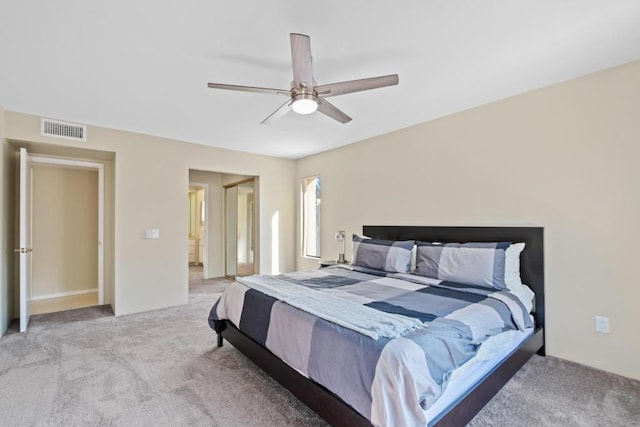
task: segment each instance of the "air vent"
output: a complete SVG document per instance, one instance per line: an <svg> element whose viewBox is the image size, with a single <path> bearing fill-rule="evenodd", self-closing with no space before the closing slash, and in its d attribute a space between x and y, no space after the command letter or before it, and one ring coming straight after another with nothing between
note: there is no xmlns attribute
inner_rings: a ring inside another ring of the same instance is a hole
<svg viewBox="0 0 640 427"><path fill-rule="evenodd" d="M86 126L47 119L41 119L41 136L47 136L61 138L79 141L86 141Z"/></svg>

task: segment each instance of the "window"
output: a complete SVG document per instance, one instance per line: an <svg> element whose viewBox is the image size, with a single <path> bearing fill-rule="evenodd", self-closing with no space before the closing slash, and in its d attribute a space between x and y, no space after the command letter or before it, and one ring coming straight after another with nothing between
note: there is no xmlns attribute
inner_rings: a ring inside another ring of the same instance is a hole
<svg viewBox="0 0 640 427"><path fill-rule="evenodd" d="M303 238L303 256L320 258L320 216L321 194L320 176L311 176L303 179L302 198L302 216Z"/></svg>

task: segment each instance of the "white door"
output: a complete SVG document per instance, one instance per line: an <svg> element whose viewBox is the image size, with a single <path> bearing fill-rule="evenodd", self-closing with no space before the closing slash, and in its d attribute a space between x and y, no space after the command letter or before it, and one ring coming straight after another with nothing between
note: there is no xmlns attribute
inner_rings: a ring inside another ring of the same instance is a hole
<svg viewBox="0 0 640 427"><path fill-rule="evenodd" d="M28 153L25 148L20 148L19 205L19 249L14 250L19 252L19 270L20 292L20 332L26 332L30 317L29 312L29 304L31 297L31 208L31 161Z"/></svg>

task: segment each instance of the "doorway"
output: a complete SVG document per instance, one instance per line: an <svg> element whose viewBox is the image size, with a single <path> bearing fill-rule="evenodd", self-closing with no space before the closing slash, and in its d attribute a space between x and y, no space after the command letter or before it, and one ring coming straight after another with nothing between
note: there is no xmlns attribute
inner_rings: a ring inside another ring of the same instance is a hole
<svg viewBox="0 0 640 427"><path fill-rule="evenodd" d="M190 280L199 280L209 277L208 270L208 223L207 219L209 206L209 191L208 184L204 183L190 182L188 194L189 214L189 253L188 260Z"/></svg>
<svg viewBox="0 0 640 427"><path fill-rule="evenodd" d="M30 308L31 314L40 314L104 304L102 249L103 220L102 215L103 197L101 189L102 175L102 164L32 156L32 219L32 278Z"/></svg>
<svg viewBox="0 0 640 427"><path fill-rule="evenodd" d="M28 160L21 175L21 198L29 208L23 212L21 200L20 223L21 244L29 258L28 269L20 273L20 305L21 331L26 330L30 315L61 311L104 304L104 164L71 159L30 156L24 148L19 151ZM23 227L28 238L22 243ZM23 195L22 180L27 182Z"/></svg>
<svg viewBox="0 0 640 427"><path fill-rule="evenodd" d="M185 232L184 250L188 252L187 260L190 283L196 283L200 280L224 277L235 277L240 269L240 275L252 274L259 271L260 249L260 225L258 221L260 201L259 196L259 176L254 176L193 169L189 169L187 185L185 189L185 210L187 214L184 220ZM204 240L200 239L203 247L201 259L199 248L193 239L187 238L195 235L202 222L204 229ZM200 189L204 189L204 205L198 193ZM188 196L189 192L194 195Z"/></svg>
<svg viewBox="0 0 640 427"><path fill-rule="evenodd" d="M256 216L255 207L256 203L255 178L249 178L244 180L225 185L225 243L226 265L225 273L227 277L246 276L255 274L255 258Z"/></svg>

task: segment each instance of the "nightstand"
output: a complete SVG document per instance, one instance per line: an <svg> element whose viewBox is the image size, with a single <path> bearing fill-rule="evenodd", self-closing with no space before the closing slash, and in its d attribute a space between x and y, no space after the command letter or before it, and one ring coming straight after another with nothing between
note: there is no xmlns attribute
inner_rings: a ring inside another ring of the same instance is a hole
<svg viewBox="0 0 640 427"><path fill-rule="evenodd" d="M330 266L337 265L337 261L333 260L320 260L319 263L320 267L318 268L322 268Z"/></svg>
<svg viewBox="0 0 640 427"><path fill-rule="evenodd" d="M318 268L322 268L335 265L339 265L341 263L339 263L335 260L320 260L319 263L320 267ZM346 262L342 264L348 264L348 262Z"/></svg>

